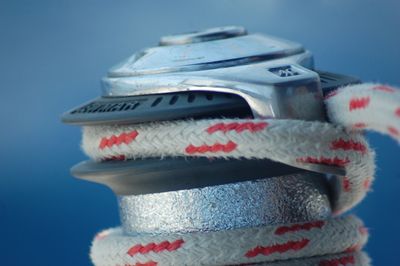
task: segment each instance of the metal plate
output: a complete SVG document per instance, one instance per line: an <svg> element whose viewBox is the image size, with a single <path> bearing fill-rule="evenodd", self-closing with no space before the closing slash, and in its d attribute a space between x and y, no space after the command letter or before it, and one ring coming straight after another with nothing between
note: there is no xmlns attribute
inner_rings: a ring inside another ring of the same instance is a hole
<svg viewBox="0 0 400 266"><path fill-rule="evenodd" d="M62 121L67 124L84 125L107 124L128 124L192 118L194 119L209 118L252 118L252 113L246 101L238 95L224 93L201 91L194 91L192 92L178 92L172 93L122 97L100 97L73 109L63 114ZM338 87L361 82L357 78L328 72L318 71L324 96L325 95ZM276 69L277 73L280 69Z"/></svg>
<svg viewBox="0 0 400 266"><path fill-rule="evenodd" d="M180 93L144 95L142 96L120 97L101 97L96 99L65 113L62 117L64 123L80 125L109 124L129 124L192 118L192 119L211 118L248 118L252 116L250 109L245 100L236 95L220 93L200 92L178 92Z"/></svg>
<svg viewBox="0 0 400 266"><path fill-rule="evenodd" d="M361 83L361 81L358 77L351 76L335 73L324 71L317 71L320 77L321 85L323 92L324 97L334 90L338 89L338 88L353 84L357 84Z"/></svg>
<svg viewBox="0 0 400 266"><path fill-rule="evenodd" d="M109 186L117 195L135 195L204 187L245 181L277 176L301 173L305 173L307 171L265 159L266 160L252 160L192 158L180 158L150 159L146 159L126 161L111 161L98 163L91 161L82 162L72 168L70 173L79 178Z"/></svg>

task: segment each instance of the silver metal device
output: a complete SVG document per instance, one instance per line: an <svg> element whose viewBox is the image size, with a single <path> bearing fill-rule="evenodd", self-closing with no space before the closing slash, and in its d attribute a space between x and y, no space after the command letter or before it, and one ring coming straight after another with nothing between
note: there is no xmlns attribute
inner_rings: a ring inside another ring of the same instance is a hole
<svg viewBox="0 0 400 266"><path fill-rule="evenodd" d="M286 118L310 120L324 120L324 113L321 99L322 93L319 76L313 69L313 58L311 53L303 48L300 44L260 34L247 34L243 28L231 27L222 27L201 32L160 38L162 46L145 49L135 54L111 69L107 77L103 78L103 96L131 96L189 91L203 91L220 92L238 95L246 100L255 118Z"/></svg>
<svg viewBox="0 0 400 266"><path fill-rule="evenodd" d="M89 162L80 163L72 169L72 174L83 179L107 185L117 194L122 225L125 233L130 235L155 234L162 234L176 232L218 231L239 228L292 223L324 219L330 216L331 212L328 181L323 174L312 173L307 171L266 160L235 160L215 159L211 161L205 158L190 159L178 158L168 159L146 159L122 162L105 162L101 163Z"/></svg>
<svg viewBox="0 0 400 266"><path fill-rule="evenodd" d="M110 70L108 74L102 81L102 96L64 114L63 121L70 124L86 125L144 123L175 119L228 118L251 118L296 119L318 121L326 121L323 103L323 95L340 86L359 82L354 78L314 70L313 55L300 44L261 34L250 34L242 27L229 26L184 34L162 37L158 46L139 51ZM302 164L289 166L266 160L217 160L177 158L147 159L122 162L83 162L73 168L72 173L80 178L107 185L117 194L123 229L128 234L161 234L175 232L213 231L324 219L330 216L329 187L325 174L344 174L343 168L318 165Z"/></svg>

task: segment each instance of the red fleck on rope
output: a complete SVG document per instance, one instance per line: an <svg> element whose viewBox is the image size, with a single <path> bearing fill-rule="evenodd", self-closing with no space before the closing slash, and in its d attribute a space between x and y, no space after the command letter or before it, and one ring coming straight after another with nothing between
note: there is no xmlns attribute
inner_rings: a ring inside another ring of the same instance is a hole
<svg viewBox="0 0 400 266"><path fill-rule="evenodd" d="M390 134L395 137L400 137L400 131L394 127L390 126L387 128L387 129L389 133Z"/></svg>
<svg viewBox="0 0 400 266"><path fill-rule="evenodd" d="M319 264L319 266L342 266L349 265L349 264L353 265L355 264L355 260L354 256L348 256L339 258L335 259L327 260L322 260Z"/></svg>
<svg viewBox="0 0 400 266"><path fill-rule="evenodd" d="M369 177L365 179L363 183L363 187L365 190L369 190L371 185L371 178Z"/></svg>
<svg viewBox="0 0 400 266"><path fill-rule="evenodd" d="M117 156L113 156L105 158L103 161L124 161L126 159L125 155L119 155Z"/></svg>
<svg viewBox="0 0 400 266"><path fill-rule="evenodd" d="M344 251L347 253L351 253L361 250L362 246L362 244L355 244L349 247Z"/></svg>
<svg viewBox="0 0 400 266"><path fill-rule="evenodd" d="M107 147L109 148L115 145L119 145L123 143L128 144L132 142L138 135L138 131L134 130L129 132L124 132L118 135L113 135L107 138L108 137L103 137L100 142L99 147L101 149L103 149Z"/></svg>
<svg viewBox="0 0 400 266"><path fill-rule="evenodd" d="M258 246L253 249L249 250L245 255L246 257L251 258L256 256L261 255L267 256L273 253L283 253L287 252L291 250L297 251L302 249L307 246L310 241L309 239L301 239L303 240L295 241L289 241L283 244L278 244L266 247Z"/></svg>
<svg viewBox="0 0 400 266"><path fill-rule="evenodd" d="M275 232L276 235L281 235L285 234L289 232L296 232L301 230L305 230L308 231L314 228L318 228L321 229L325 223L324 221L313 221L315 222L311 222L300 224L295 224L290 226L286 226L278 227Z"/></svg>
<svg viewBox="0 0 400 266"><path fill-rule="evenodd" d="M345 178L344 176L342 183L343 181L343 189L345 192L349 192L351 189L351 184L349 179L345 176Z"/></svg>
<svg viewBox="0 0 400 266"><path fill-rule="evenodd" d="M302 163L322 164L327 165L340 166L342 167L346 165L350 162L347 158L343 159L337 158L339 157L330 158L322 157L322 156L318 158L314 157L307 157L297 158L296 161Z"/></svg>
<svg viewBox="0 0 400 266"><path fill-rule="evenodd" d="M201 153L212 152L212 153L219 152L223 152L227 153L231 152L236 149L237 145L234 141L230 141L226 144L224 144L216 143L210 146L205 144L197 147L191 144L190 145L186 147L185 151L189 154Z"/></svg>
<svg viewBox="0 0 400 266"><path fill-rule="evenodd" d="M153 242L148 244L144 246L140 244L135 245L130 248L127 253L129 255L132 257L138 253L143 254L150 253L148 252L153 252L157 253L165 251L170 251L168 252L174 251L178 249L183 245L184 241L184 240L180 239L172 242L166 241L164 241L158 244Z"/></svg>
<svg viewBox="0 0 400 266"><path fill-rule="evenodd" d="M393 93L397 91L393 88L388 86L382 85L378 85L380 86L377 86L372 89L377 90L378 90L390 93Z"/></svg>
<svg viewBox="0 0 400 266"><path fill-rule="evenodd" d="M395 115L398 117L400 117L400 107L395 110Z"/></svg>
<svg viewBox="0 0 400 266"><path fill-rule="evenodd" d="M359 232L363 235L367 235L368 233L368 228L364 226L360 226L362 227L359 227Z"/></svg>
<svg viewBox="0 0 400 266"><path fill-rule="evenodd" d="M363 144L362 143L351 140L349 140L347 141L340 138L341 139L336 140L331 143L331 147L329 147L333 150L339 150L337 149L347 150L345 151L350 150L359 151L364 154L367 152L367 147Z"/></svg>
<svg viewBox="0 0 400 266"><path fill-rule="evenodd" d="M218 131L221 131L225 133L229 131L235 131L238 133L240 133L246 130L252 132L252 133L263 130L264 129L268 126L268 122L260 122L256 123L252 122L248 122L240 123L234 122L232 123L220 123L210 126L207 130L208 134L212 134Z"/></svg>
<svg viewBox="0 0 400 266"><path fill-rule="evenodd" d="M358 123L353 124L353 126L352 127L356 129L363 129L367 127L367 124L365 123L360 122Z"/></svg>
<svg viewBox="0 0 400 266"><path fill-rule="evenodd" d="M152 261L148 261L150 262L142 263L138 262L134 264L126 264L123 266L157 266L158 264L159 263ZM118 264L117 266L119 266Z"/></svg>
<svg viewBox="0 0 400 266"><path fill-rule="evenodd" d="M367 107L369 105L370 101L370 97L368 96L369 97L356 98L352 98L349 103L349 110L352 111L358 109L363 109Z"/></svg>
<svg viewBox="0 0 400 266"><path fill-rule="evenodd" d="M99 233L95 236L96 241L97 240L99 240L103 239L108 236L109 232L107 231L103 231Z"/></svg>
<svg viewBox="0 0 400 266"><path fill-rule="evenodd" d="M325 100L337 95L338 94L338 90L334 90L330 92L324 97Z"/></svg>

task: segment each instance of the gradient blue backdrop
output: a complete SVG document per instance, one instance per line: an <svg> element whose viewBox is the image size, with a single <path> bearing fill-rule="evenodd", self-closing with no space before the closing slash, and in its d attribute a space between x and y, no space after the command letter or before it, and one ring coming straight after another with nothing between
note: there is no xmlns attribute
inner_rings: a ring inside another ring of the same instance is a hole
<svg viewBox="0 0 400 266"><path fill-rule="evenodd" d="M106 187L76 180L69 175L69 167L85 158L79 149L80 131L77 127L61 125L59 118L62 112L99 94L99 80L111 66L140 48L155 45L161 35L230 24L246 26L250 32L262 32L301 42L315 54L317 66L322 69L356 75L365 80L385 82L400 85L399 65L400 55L400 1L363 0L345 1L291 1L287 0L265 1L240 1L216 0L198 1L132 1L125 0L103 1L34 1L0 0L0 122L0 265L9 266L30 265L34 266L49 265L89 265L88 252L92 237L98 230L118 225L117 205L113 195ZM378 171L374 191L354 212L364 219L370 229L371 237L366 249L372 257L376 265L398 265L399 229L400 172L398 168L400 148L392 139L375 134L369 134L370 139L378 154Z"/></svg>

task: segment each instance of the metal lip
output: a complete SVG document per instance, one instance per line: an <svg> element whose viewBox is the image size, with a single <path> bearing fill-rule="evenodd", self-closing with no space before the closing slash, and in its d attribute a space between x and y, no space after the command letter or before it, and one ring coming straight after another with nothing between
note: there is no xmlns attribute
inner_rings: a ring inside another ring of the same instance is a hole
<svg viewBox="0 0 400 266"><path fill-rule="evenodd" d="M223 27L209 28L209 29L187 33L182 34L172 35L161 37L159 44L161 46L178 45L216 40L231 38L240 36L248 34L245 28L240 26L225 26Z"/></svg>
<svg viewBox="0 0 400 266"><path fill-rule="evenodd" d="M181 92L166 94L154 94L139 96L117 97L99 97L83 104L63 114L62 121L69 124L78 125L120 124L130 124L183 119L200 119L223 118L247 118L252 117L251 110L243 98L232 94L214 93L195 91L197 92Z"/></svg>
<svg viewBox="0 0 400 266"><path fill-rule="evenodd" d="M81 179L106 185L112 189L117 195L133 195L148 194L213 186L284 175L303 173L308 171L266 159L262 160L230 159L217 159L176 157L178 158L153 158L137 160L123 161L108 161L104 162L84 161L72 167L71 171L72 175Z"/></svg>

